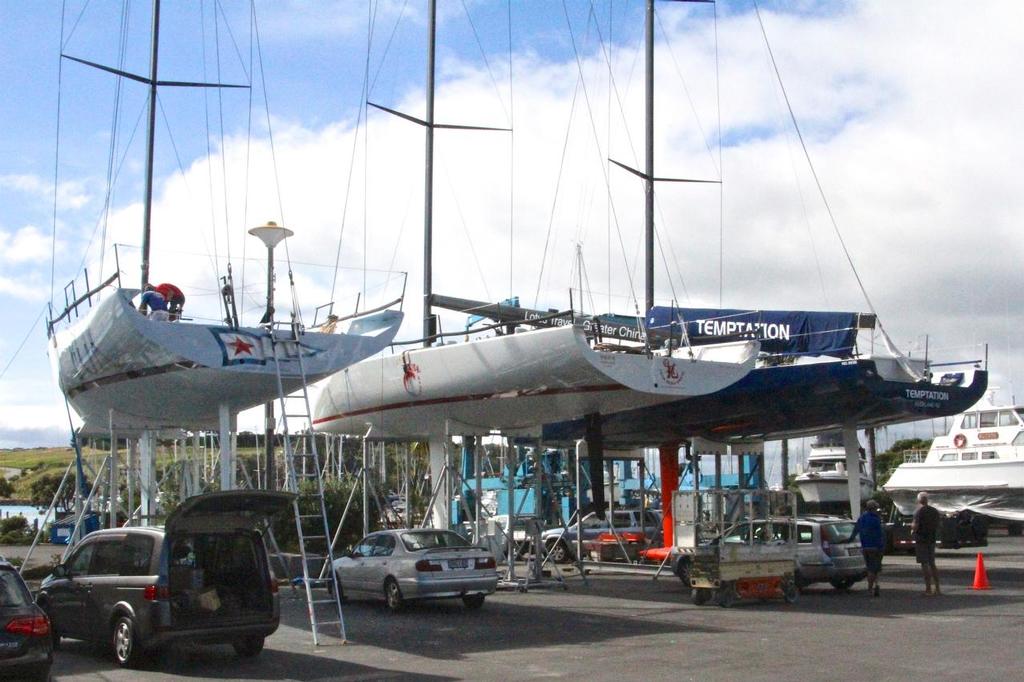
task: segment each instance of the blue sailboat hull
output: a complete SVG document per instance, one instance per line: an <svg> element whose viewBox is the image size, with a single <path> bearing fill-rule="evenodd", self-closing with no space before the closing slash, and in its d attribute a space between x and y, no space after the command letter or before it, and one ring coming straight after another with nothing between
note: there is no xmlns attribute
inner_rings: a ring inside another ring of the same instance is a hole
<svg viewBox="0 0 1024 682"><path fill-rule="evenodd" d="M882 379L873 360L848 360L802 365L785 365L755 369L738 382L716 393L602 416L602 434L607 446L655 446L695 437L719 441L768 440L802 436L854 424L859 428L876 427L956 414L970 407L982 397L987 387L987 371L975 369L969 385L943 386L925 382L902 382ZM542 431L545 443L565 442L584 437L583 421L547 424Z"/></svg>

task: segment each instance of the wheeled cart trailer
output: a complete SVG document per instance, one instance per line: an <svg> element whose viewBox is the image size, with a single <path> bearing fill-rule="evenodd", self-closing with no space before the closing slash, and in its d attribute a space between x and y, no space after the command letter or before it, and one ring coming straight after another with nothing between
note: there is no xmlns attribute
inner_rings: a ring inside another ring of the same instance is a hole
<svg viewBox="0 0 1024 682"><path fill-rule="evenodd" d="M694 603L700 605L713 601L723 607L731 606L737 599L771 599L780 597L790 603L796 600L798 593L794 577L796 554L795 496L788 491L710 489L697 491L678 491L672 496L676 551L688 558L687 575Z"/></svg>

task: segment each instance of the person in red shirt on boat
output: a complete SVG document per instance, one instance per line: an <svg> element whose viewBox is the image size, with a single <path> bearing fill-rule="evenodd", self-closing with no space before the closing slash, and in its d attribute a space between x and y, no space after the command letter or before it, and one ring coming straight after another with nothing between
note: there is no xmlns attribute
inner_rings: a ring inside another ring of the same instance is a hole
<svg viewBox="0 0 1024 682"><path fill-rule="evenodd" d="M168 306L169 319L172 321L179 319L182 310L185 302L185 297L181 290L175 285L168 283L162 283L155 286L154 290L163 296Z"/></svg>

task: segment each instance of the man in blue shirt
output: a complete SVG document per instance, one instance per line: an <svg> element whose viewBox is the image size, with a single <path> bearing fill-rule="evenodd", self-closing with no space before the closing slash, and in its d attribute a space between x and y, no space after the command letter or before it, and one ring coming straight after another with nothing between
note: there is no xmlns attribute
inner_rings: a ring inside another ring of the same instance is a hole
<svg viewBox="0 0 1024 682"><path fill-rule="evenodd" d="M140 312L145 313L148 308L149 312L148 316L151 319L163 320L165 321L169 319L167 302L164 296L151 285L147 284L144 292L142 295L139 308Z"/></svg>
<svg viewBox="0 0 1024 682"><path fill-rule="evenodd" d="M875 597L879 596L878 576L881 570L882 559L884 551L885 539L882 521L878 514L879 504L874 500L868 500L865 506L867 510L858 518L853 532L849 539L850 542L858 535L860 536L862 551L866 563L868 591Z"/></svg>

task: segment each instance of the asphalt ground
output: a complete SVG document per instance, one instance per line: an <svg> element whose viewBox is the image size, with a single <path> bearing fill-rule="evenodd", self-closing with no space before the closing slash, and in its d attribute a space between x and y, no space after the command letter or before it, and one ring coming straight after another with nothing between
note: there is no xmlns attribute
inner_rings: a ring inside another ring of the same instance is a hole
<svg viewBox="0 0 1024 682"><path fill-rule="evenodd" d="M998 535L983 550L991 591L972 591L977 549L938 553L944 596L924 597L922 579L911 555L886 556L880 598L869 597L862 582L844 594L824 585L811 588L790 606L780 601L739 603L731 608L693 605L678 578L604 574L566 577L567 587L532 588L526 592L504 591L490 597L481 611L467 611L458 601L417 604L396 615L388 612L382 602L346 602L344 609L349 644L330 639L325 646L313 647L303 600L282 587L282 624L259 657L247 661L237 658L230 646L179 645L149 662L143 671L120 670L103 647L66 639L52 669L56 680L290 680L458 679L495 680L567 677L594 680L739 680L743 679L858 680L1024 680L1020 644L1024 624L1024 538Z"/></svg>

